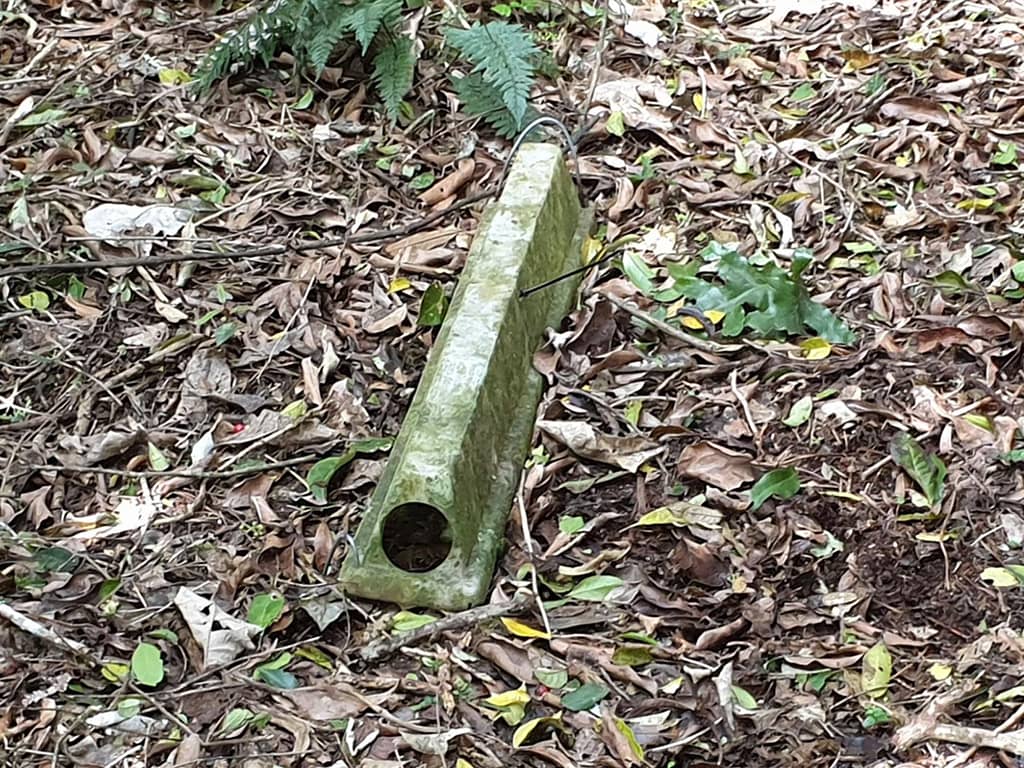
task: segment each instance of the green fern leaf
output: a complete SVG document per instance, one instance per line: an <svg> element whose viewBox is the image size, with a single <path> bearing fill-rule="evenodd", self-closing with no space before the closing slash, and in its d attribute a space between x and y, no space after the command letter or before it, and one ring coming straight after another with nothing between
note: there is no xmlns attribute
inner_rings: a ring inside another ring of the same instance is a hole
<svg viewBox="0 0 1024 768"><path fill-rule="evenodd" d="M412 87L416 59L412 40L404 36L396 36L380 49L374 58L372 78L383 101L387 114L391 120L397 119L402 100Z"/></svg>
<svg viewBox="0 0 1024 768"><path fill-rule="evenodd" d="M539 53L529 33L520 25L497 21L481 25L477 24L467 29L449 29L447 35L452 44L475 65L473 72L481 74L484 82L498 92L503 104L520 125L527 112L529 91L533 83L534 72L532 59Z"/></svg>
<svg viewBox="0 0 1024 768"><path fill-rule="evenodd" d="M500 135L506 138L514 138L526 121L534 119L538 113L529 106L522 120L518 120L508 109L497 92L483 79L482 75L475 73L462 78L450 78L456 93L463 103L464 109L469 114L481 117Z"/></svg>
<svg viewBox="0 0 1024 768"><path fill-rule="evenodd" d="M375 37L382 27L392 29L397 25L401 12L403 0L363 0L350 8L345 17L345 28L352 32L361 46L364 56Z"/></svg>
<svg viewBox="0 0 1024 768"><path fill-rule="evenodd" d="M300 15L306 0L272 0L258 10L238 28L225 35L204 59L198 68L196 83L200 92L207 92L213 84L236 69L248 68L259 58L266 66L294 23L295 18Z"/></svg>

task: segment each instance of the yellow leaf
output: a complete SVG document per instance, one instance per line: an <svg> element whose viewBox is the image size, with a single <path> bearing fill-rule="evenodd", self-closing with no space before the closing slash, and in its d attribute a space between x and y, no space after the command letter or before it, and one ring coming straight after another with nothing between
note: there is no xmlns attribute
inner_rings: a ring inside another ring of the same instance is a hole
<svg viewBox="0 0 1024 768"><path fill-rule="evenodd" d="M626 739L634 755L638 760L643 761L644 757L644 751L638 742L634 733L630 726L623 719L615 718L615 725L617 729Z"/></svg>
<svg viewBox="0 0 1024 768"><path fill-rule="evenodd" d="M42 291L33 291L33 292L19 296L18 301L25 308L41 312L47 310L50 304L49 295Z"/></svg>
<svg viewBox="0 0 1024 768"><path fill-rule="evenodd" d="M456 762L455 768L473 768L472 764L468 761L462 758L458 758Z"/></svg>
<svg viewBox="0 0 1024 768"><path fill-rule="evenodd" d="M819 360L827 358L830 354L831 350L831 346L829 342L819 337L813 337L800 343L800 347L803 352L803 356L809 360Z"/></svg>
<svg viewBox="0 0 1024 768"><path fill-rule="evenodd" d="M857 494L839 491L826 491L822 494L832 497L855 502L859 502L863 501L863 497Z"/></svg>
<svg viewBox="0 0 1024 768"><path fill-rule="evenodd" d="M605 126L608 133L621 138L625 132L624 114L620 111L615 111L608 118Z"/></svg>
<svg viewBox="0 0 1024 768"><path fill-rule="evenodd" d="M552 717L543 717L531 719L518 727L513 734L512 739L512 745L515 749L521 747L533 734L539 728L546 726L561 727L561 712Z"/></svg>
<svg viewBox="0 0 1024 768"><path fill-rule="evenodd" d="M983 414L969 413L963 417L966 421L977 427L991 432L993 429L991 421L985 416Z"/></svg>
<svg viewBox="0 0 1024 768"><path fill-rule="evenodd" d="M657 508L643 515L639 520L627 527L627 529L640 526L655 525L671 525L679 527L694 525L710 529L714 529L719 527L722 515L719 511L684 501L676 501L669 505Z"/></svg>
<svg viewBox="0 0 1024 768"><path fill-rule="evenodd" d="M168 86L172 86L189 83L192 79L188 73L179 69L166 68L159 71L158 76L160 83Z"/></svg>
<svg viewBox="0 0 1024 768"><path fill-rule="evenodd" d="M950 665L941 663L933 663L928 669L929 674L937 681L943 681L950 677L954 669Z"/></svg>
<svg viewBox="0 0 1024 768"><path fill-rule="evenodd" d="M883 698L887 693L892 671L892 657L884 643L878 642L865 653L862 662L861 684L864 692L871 698Z"/></svg>
<svg viewBox="0 0 1024 768"><path fill-rule="evenodd" d="M508 707L517 704L524 705L530 702L530 696L526 689L524 684L520 688L492 695L484 699L484 703L497 708Z"/></svg>
<svg viewBox="0 0 1024 768"><path fill-rule="evenodd" d="M527 638L533 638L550 639L550 635L546 632L529 626L515 619L507 618L502 617L501 621L507 630L515 636Z"/></svg>
<svg viewBox="0 0 1024 768"><path fill-rule="evenodd" d="M130 670L129 665L115 662L109 662L101 667L101 673L103 677L111 682L120 682L127 676Z"/></svg>
<svg viewBox="0 0 1024 768"><path fill-rule="evenodd" d="M583 264L588 264L598 258L604 248L601 241L595 238L589 237L584 240L581 249L581 260Z"/></svg>
<svg viewBox="0 0 1024 768"><path fill-rule="evenodd" d="M704 112L705 103L703 95L700 93L694 93L692 99L693 104L695 108L699 112Z"/></svg>
<svg viewBox="0 0 1024 768"><path fill-rule="evenodd" d="M400 277L391 281L387 293L392 294L407 290L413 286L407 278Z"/></svg>

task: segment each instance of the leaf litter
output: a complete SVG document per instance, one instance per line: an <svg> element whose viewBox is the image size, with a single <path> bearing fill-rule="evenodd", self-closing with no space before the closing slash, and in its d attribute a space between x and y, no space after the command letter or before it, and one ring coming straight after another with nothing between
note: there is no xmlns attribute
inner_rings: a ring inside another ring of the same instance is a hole
<svg viewBox="0 0 1024 768"><path fill-rule="evenodd" d="M375 119L356 71L332 67L304 97L281 59L196 103L180 84L231 18L204 3L151 13L134 4L25 4L0 19L0 228L0 545L0 732L16 764L187 765L199 760L256 765L718 765L951 764L1019 748L1023 541L1020 173L1021 21L1003 3L856 3L614 3L604 31L586 3L544 45L560 72L532 105L579 127L579 173L599 212L596 252L629 237L628 249L587 276L580 306L537 356L549 385L522 492L529 536L513 521L491 602L538 589L545 609L425 634L370 665L358 651L398 627L429 629L432 616L347 600L331 580L407 406L479 215L470 202L499 178L509 147L447 111L455 95L413 91L412 111L434 117L393 129ZM522 689L498 715L488 702ZM437 42L431 14L419 33ZM417 232L407 225L440 212Z"/></svg>

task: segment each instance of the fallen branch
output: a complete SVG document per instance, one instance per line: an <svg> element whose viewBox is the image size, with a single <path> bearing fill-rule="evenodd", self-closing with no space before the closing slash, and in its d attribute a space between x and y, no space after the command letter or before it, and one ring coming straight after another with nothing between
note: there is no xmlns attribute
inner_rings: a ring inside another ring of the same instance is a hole
<svg viewBox="0 0 1024 768"><path fill-rule="evenodd" d="M453 212L492 196L494 192L484 191L470 196L449 207L399 227L330 239L306 242L292 245L275 245L236 251L197 251L190 253L171 253L154 256L113 258L89 261L67 261L44 264L22 264L0 269L0 278L24 274L72 271L77 272L102 269L159 265L187 261L213 261L238 260L281 255L288 252L303 252L344 245L374 242L403 237L426 227ZM97 237L86 239L116 242L118 237Z"/></svg>
<svg viewBox="0 0 1024 768"><path fill-rule="evenodd" d="M405 646L410 646L431 638L444 631L471 627L483 621L503 616L522 613L534 597L528 592L522 591L517 593L509 603L484 605L447 616L415 630L388 637L384 637L369 644L359 651L360 658L367 662L377 661L392 654Z"/></svg>

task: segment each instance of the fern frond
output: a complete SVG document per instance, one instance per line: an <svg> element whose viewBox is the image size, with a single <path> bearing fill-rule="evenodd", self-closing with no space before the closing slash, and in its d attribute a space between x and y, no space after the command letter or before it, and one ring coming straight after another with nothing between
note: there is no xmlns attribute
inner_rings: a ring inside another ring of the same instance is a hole
<svg viewBox="0 0 1024 768"><path fill-rule="evenodd" d="M517 119L505 105L499 93L487 83L479 73L474 73L461 78L449 78L467 113L481 117L500 135L506 138L514 138L524 123L535 118L538 112L528 106L522 119Z"/></svg>
<svg viewBox="0 0 1024 768"><path fill-rule="evenodd" d="M250 67L258 58L266 65L275 53L281 41L296 18L301 12L306 0L271 0L265 7L256 11L243 25L224 36L202 62L197 73L197 86L201 92L208 91L216 81L230 74L232 70Z"/></svg>
<svg viewBox="0 0 1024 768"><path fill-rule="evenodd" d="M399 20L404 0L363 0L355 5L349 7L349 11L345 16L345 26L355 37L362 47L362 53L365 55L374 38L382 28L394 29Z"/></svg>
<svg viewBox="0 0 1024 768"><path fill-rule="evenodd" d="M397 119L402 100L412 87L416 59L412 40L405 36L399 35L387 42L374 57L372 78L383 101L387 115L392 120Z"/></svg>
<svg viewBox="0 0 1024 768"><path fill-rule="evenodd" d="M449 29L447 35L452 44L475 65L473 72L481 74L484 82L499 92L502 102L517 122L521 123L526 114L529 92L533 83L534 69L531 61L538 53L531 36L522 26L502 21L496 21L482 25L476 24L467 29Z"/></svg>

